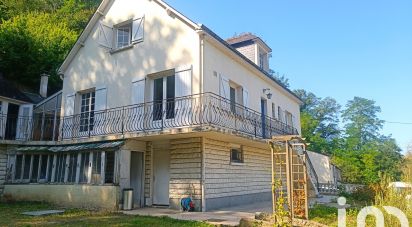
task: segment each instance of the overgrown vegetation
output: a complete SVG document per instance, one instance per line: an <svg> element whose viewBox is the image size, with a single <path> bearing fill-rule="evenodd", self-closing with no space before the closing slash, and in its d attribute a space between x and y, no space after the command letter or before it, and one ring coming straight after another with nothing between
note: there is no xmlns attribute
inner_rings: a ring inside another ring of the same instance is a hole
<svg viewBox="0 0 412 227"><path fill-rule="evenodd" d="M384 121L377 117L381 110L375 101L359 97L355 97L347 102L343 108L332 97L321 98L310 92L303 90L296 90L295 93L302 99L304 103L301 108L301 117L302 135L310 145L308 149L314 151L323 153L332 156L332 160L342 171L343 181L348 183L373 184L380 181L379 173L384 173L390 176L395 180L400 179L401 173L400 169L402 162L401 150L397 145L395 140L390 136L380 134Z"/></svg>
<svg viewBox="0 0 412 227"><path fill-rule="evenodd" d="M181 227L212 227L213 225L200 222L188 221L182 221L164 217L129 216L118 213L102 212L96 212L79 209L69 209L63 214L37 217L27 216L20 214L23 212L50 209L56 209L56 207L43 203L18 202L12 203L0 203L0 226L102 226L138 226Z"/></svg>
<svg viewBox="0 0 412 227"><path fill-rule="evenodd" d="M89 19L100 2L100 0L2 0L0 3L0 72L8 79L26 87L37 91L41 73L46 73L50 75L50 88L52 92L61 88L61 81L58 76L57 70L79 35L86 25Z"/></svg>

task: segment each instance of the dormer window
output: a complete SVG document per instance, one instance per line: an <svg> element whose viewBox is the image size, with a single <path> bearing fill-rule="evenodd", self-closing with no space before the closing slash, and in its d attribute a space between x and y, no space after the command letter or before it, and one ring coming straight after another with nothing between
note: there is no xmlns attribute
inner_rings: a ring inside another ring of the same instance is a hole
<svg viewBox="0 0 412 227"><path fill-rule="evenodd" d="M130 24L123 26L117 28L117 35L116 40L117 45L116 46L117 48L121 48L127 46L131 44L131 32L132 28L131 23Z"/></svg>

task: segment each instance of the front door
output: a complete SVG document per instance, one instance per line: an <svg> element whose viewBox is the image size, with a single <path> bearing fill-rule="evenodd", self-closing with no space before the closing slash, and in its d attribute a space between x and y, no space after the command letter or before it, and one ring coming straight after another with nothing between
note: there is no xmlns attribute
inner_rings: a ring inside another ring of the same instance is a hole
<svg viewBox="0 0 412 227"><path fill-rule="evenodd" d="M159 78L154 80L153 87L153 120L155 128L163 128L168 127L167 120L175 118L175 75Z"/></svg>
<svg viewBox="0 0 412 227"><path fill-rule="evenodd" d="M144 182L143 175L143 152L131 152L131 160L130 181L130 185L133 189L134 195L133 193L134 202L133 200L134 206L135 208L139 208L144 206L143 201L143 180Z"/></svg>
<svg viewBox="0 0 412 227"><path fill-rule="evenodd" d="M170 152L166 149L160 149L153 152L153 185L154 183L153 192L153 205L169 205L169 189L170 171L169 167L170 163Z"/></svg>
<svg viewBox="0 0 412 227"><path fill-rule="evenodd" d="M267 101L265 99L261 99L261 113L262 129L262 137L265 138L266 138L266 122L267 106Z"/></svg>

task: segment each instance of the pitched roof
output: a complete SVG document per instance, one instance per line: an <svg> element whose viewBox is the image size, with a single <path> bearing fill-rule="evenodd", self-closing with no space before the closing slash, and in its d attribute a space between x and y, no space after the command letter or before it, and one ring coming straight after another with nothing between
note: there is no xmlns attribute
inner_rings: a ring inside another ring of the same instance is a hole
<svg viewBox="0 0 412 227"><path fill-rule="evenodd" d="M24 102L31 102L33 101L22 92L12 83L6 79L0 76L0 96L7 98L16 100Z"/></svg>
<svg viewBox="0 0 412 227"><path fill-rule="evenodd" d="M260 42L270 53L272 50L261 38L257 36L252 33L248 32L249 33L243 33L230 38L226 39L226 42L233 46L241 45L242 44L249 42Z"/></svg>
<svg viewBox="0 0 412 227"><path fill-rule="evenodd" d="M187 17L182 14L168 4L162 0L152 0L164 8L169 12L172 13L185 23L191 27L196 30L203 30L210 35L227 47L242 58L247 62L274 81L278 85L286 90L286 92L290 94L298 100L302 105L303 101L297 95L278 81L272 76L259 67L253 62L248 59L242 54L238 51L230 44L215 33L212 30L201 24L196 24L191 20ZM62 64L59 69L59 73L63 73L67 67L73 59L79 50L84 44L85 41L91 32L95 24L99 21L100 17L104 16L104 13L111 4L109 4L115 0L103 0L99 6L96 11L90 19L85 29L84 29ZM256 38L259 40L271 51L270 47L262 40L258 37Z"/></svg>

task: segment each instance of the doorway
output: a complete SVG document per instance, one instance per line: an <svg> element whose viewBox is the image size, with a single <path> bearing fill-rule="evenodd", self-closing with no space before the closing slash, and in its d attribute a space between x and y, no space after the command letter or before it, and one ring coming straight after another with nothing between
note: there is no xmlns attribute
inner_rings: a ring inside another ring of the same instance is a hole
<svg viewBox="0 0 412 227"><path fill-rule="evenodd" d="M14 140L16 137L18 116L19 110L19 105L9 103L8 107L6 125L5 138L10 140Z"/></svg>
<svg viewBox="0 0 412 227"><path fill-rule="evenodd" d="M131 152L130 174L130 186L133 190L133 200L134 208L139 208L144 207L144 198L143 189L144 183L143 185L144 179L143 171L144 165L144 153L142 152Z"/></svg>
<svg viewBox="0 0 412 227"><path fill-rule="evenodd" d="M170 153L168 149L161 149L153 151L153 205L161 205L165 206L169 205L169 191L170 171L169 167L170 163Z"/></svg>
<svg viewBox="0 0 412 227"><path fill-rule="evenodd" d="M266 138L266 123L267 107L267 100L265 99L261 99L261 114L262 130L262 138Z"/></svg>

